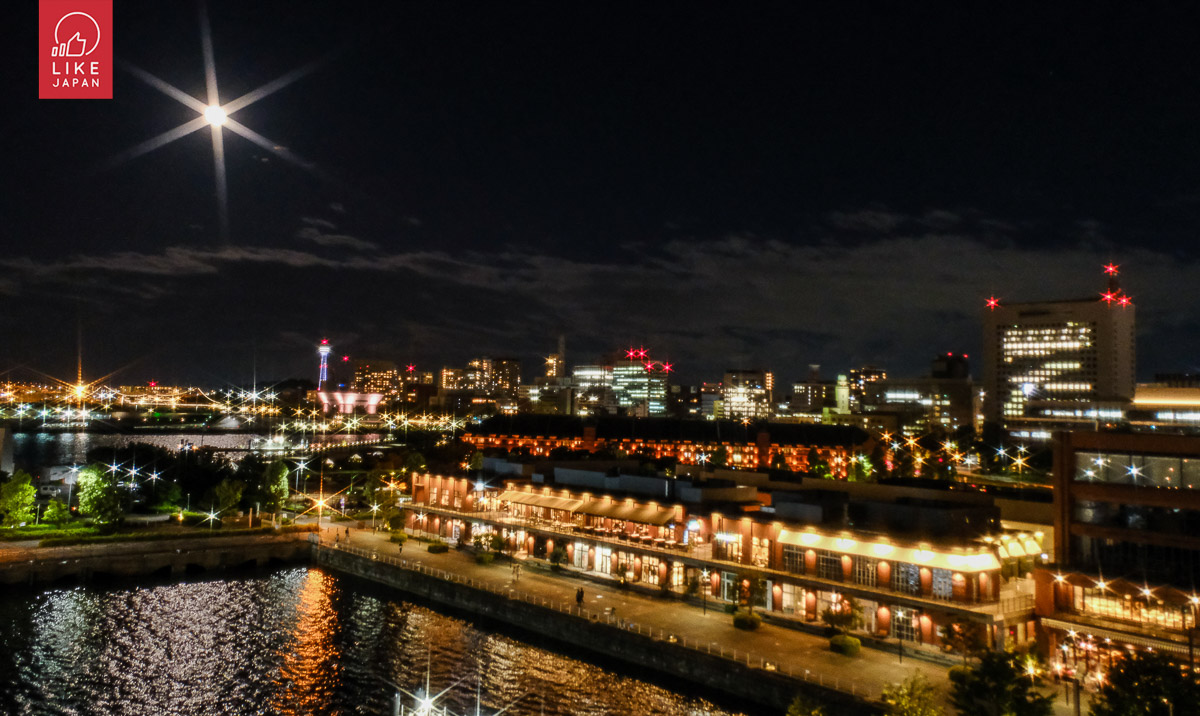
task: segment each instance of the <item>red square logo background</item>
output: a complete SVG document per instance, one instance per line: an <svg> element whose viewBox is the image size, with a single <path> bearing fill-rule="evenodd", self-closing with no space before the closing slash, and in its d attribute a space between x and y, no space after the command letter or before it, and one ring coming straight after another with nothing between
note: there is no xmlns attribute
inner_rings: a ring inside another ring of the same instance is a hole
<svg viewBox="0 0 1200 716"><path fill-rule="evenodd" d="M40 0L38 31L39 65L39 99L111 99L113 95L113 15L112 0Z"/></svg>

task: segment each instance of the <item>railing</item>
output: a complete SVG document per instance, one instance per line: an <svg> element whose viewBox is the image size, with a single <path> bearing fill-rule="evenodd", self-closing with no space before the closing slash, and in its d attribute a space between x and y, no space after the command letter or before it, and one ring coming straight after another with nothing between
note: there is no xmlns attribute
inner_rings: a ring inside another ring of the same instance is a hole
<svg viewBox="0 0 1200 716"><path fill-rule="evenodd" d="M335 550L421 574L444 581L456 583L512 600L518 601L637 634L643 637L682 648L783 675L797 681L813 683L861 698L872 699L880 692L884 684L869 684L857 679L846 679L774 661L748 650L730 649L718 641L696 639L668 632L664 629L641 624L615 616L609 608L599 612L582 607L567 601L561 601L518 590L503 583L485 581L444 570L429 567L419 562L380 554L378 551L342 544L331 545L319 542L314 534L309 539L317 548Z"/></svg>
<svg viewBox="0 0 1200 716"><path fill-rule="evenodd" d="M1006 597L1002 597L997 604L997 613L1002 615L1006 614L1019 613L1033 609L1034 603L1034 595L1024 594L1014 596Z"/></svg>

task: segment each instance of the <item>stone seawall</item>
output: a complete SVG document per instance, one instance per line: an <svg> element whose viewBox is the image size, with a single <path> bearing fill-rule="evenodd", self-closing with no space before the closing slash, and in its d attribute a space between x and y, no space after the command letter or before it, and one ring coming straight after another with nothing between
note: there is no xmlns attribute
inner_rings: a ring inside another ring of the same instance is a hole
<svg viewBox="0 0 1200 716"><path fill-rule="evenodd" d="M476 616L497 621L613 659L712 688L758 706L784 711L798 692L806 692L830 705L830 711L852 714L879 714L879 704L819 680L815 675L782 673L778 666L732 650L712 651L711 645L700 645L661 631L628 624L604 614L591 612L569 604L500 589L495 584L487 584L396 558L377 558L368 550L338 548L312 544L314 560L318 565L400 590L407 593Z"/></svg>
<svg viewBox="0 0 1200 716"><path fill-rule="evenodd" d="M85 581L96 578L153 575L171 576L232 568L262 566L274 563L303 563L312 559L306 533L297 534L213 538L200 541L192 539L115 543L54 548L40 548L26 552L29 558L10 558L0 561L0 584L6 585L43 583L69 579Z"/></svg>

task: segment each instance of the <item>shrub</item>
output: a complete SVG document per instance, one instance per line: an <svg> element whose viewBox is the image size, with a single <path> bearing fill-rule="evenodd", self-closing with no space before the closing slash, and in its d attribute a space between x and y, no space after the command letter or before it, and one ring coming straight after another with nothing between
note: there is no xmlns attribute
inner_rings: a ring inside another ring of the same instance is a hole
<svg viewBox="0 0 1200 716"><path fill-rule="evenodd" d="M738 612L733 615L733 627L745 630L756 630L760 625L762 620L760 616L756 614L748 612Z"/></svg>
<svg viewBox="0 0 1200 716"><path fill-rule="evenodd" d="M738 609L737 605L732 603L724 604L725 613L729 614L733 614L737 613Z"/></svg>
<svg viewBox="0 0 1200 716"><path fill-rule="evenodd" d="M549 556L549 560L552 565L557 566L564 562L567 557L566 549L560 546L554 548Z"/></svg>
<svg viewBox="0 0 1200 716"><path fill-rule="evenodd" d="M475 555L475 560L477 564L484 565L490 565L494 560L494 555L488 551L483 553L479 553ZM434 545L430 545L431 549Z"/></svg>
<svg viewBox="0 0 1200 716"><path fill-rule="evenodd" d="M214 537L246 536L251 535L267 535L279 533L300 533L316 531L316 525L297 525L278 529L268 526L217 531L201 530L185 533L173 532L151 532L107 534L96 534L66 537L51 537L39 541L39 547L64 546L98 543L123 542L137 542L186 539L190 540Z"/></svg>
<svg viewBox="0 0 1200 716"><path fill-rule="evenodd" d="M41 538L75 536L86 534L94 534L98 531L95 527L83 522L77 522L66 525L58 526L43 523L39 525L29 525L18 528L0 529L0 541L18 541Z"/></svg>
<svg viewBox="0 0 1200 716"><path fill-rule="evenodd" d="M962 680L971 670L970 666L960 664L949 668L947 675L951 682L955 683Z"/></svg>
<svg viewBox="0 0 1200 716"><path fill-rule="evenodd" d="M836 653L852 657L857 655L861 649L861 641L857 638L847 635L838 635L830 638L830 649Z"/></svg>
<svg viewBox="0 0 1200 716"><path fill-rule="evenodd" d="M427 548L430 553L440 554L448 552L449 546L444 542L437 541L439 542L431 542Z"/></svg>
<svg viewBox="0 0 1200 716"><path fill-rule="evenodd" d="M390 542L394 543L403 544L409 539L408 535L402 532L393 532L389 538Z"/></svg>

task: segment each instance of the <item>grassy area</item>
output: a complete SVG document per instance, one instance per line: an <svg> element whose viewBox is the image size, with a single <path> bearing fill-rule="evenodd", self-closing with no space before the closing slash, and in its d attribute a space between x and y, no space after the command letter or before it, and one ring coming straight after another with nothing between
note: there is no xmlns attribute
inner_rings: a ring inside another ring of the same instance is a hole
<svg viewBox="0 0 1200 716"><path fill-rule="evenodd" d="M49 524L29 525L22 527L0 530L0 541L17 541L55 537L61 537L85 534L95 534L98 529L86 522L80 521L59 526Z"/></svg>
<svg viewBox="0 0 1200 716"><path fill-rule="evenodd" d="M122 542L136 542L181 539L203 539L221 537L286 533L316 532L316 525L281 526L278 530L270 526L250 528L230 529L203 529L180 531L131 532L108 534L89 534L49 537L40 541L39 546L43 547Z"/></svg>

